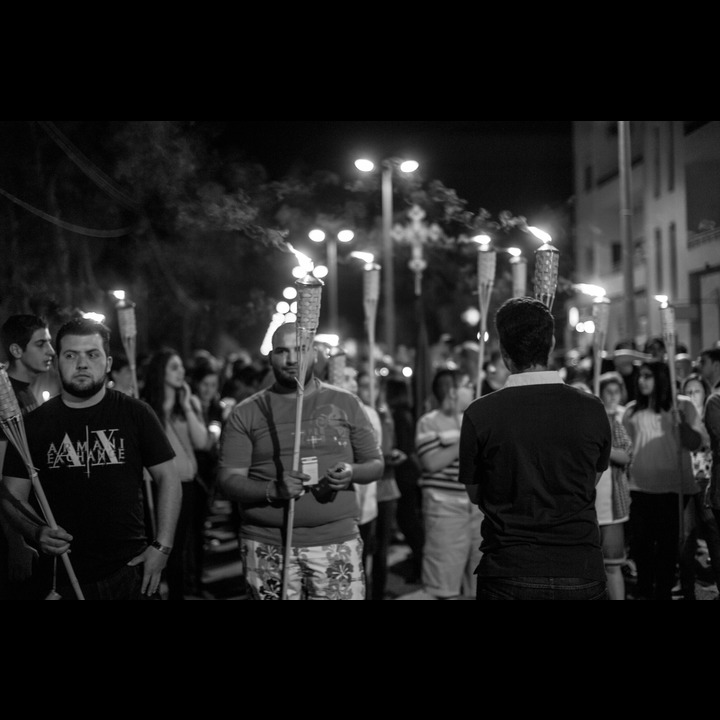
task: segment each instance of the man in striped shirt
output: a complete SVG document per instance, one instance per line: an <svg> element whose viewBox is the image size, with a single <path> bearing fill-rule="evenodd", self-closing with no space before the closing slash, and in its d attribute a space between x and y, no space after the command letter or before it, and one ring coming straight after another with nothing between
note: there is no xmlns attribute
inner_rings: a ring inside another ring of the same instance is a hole
<svg viewBox="0 0 720 720"><path fill-rule="evenodd" d="M464 485L458 481L459 465L460 431L463 413L473 398L471 388L459 387L458 375L454 370L443 368L435 373L432 390L438 407L419 418L416 429L416 448L422 467L422 476L420 480L425 537L422 571L422 581L425 592L433 598L443 600L462 598L474 599L476 593L474 572L480 561L482 512L470 501Z"/></svg>

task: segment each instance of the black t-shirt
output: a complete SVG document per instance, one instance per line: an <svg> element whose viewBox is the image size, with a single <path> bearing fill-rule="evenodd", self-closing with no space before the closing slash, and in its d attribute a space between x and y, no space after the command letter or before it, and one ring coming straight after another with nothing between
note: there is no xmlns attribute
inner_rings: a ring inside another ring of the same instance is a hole
<svg viewBox="0 0 720 720"><path fill-rule="evenodd" d="M148 539L145 530L143 496L143 469L172 460L174 452L156 415L147 404L116 391L107 390L103 401L92 407L77 410L67 407L60 397L53 398L26 416L24 422L30 457L56 523L73 536L70 559L80 584L97 581L111 575L146 548ZM11 443L4 462L4 474L12 477L29 478L26 463ZM39 508L33 493L33 503ZM59 574L63 563L58 563Z"/></svg>
<svg viewBox="0 0 720 720"><path fill-rule="evenodd" d="M464 414L460 452L460 481L468 485L478 485L479 505L485 514L482 530L484 553L478 574L488 577L580 577L605 580L595 502L596 476L608 467L611 448L611 428L603 404L594 396L563 384L551 384L506 388L475 401Z"/></svg>

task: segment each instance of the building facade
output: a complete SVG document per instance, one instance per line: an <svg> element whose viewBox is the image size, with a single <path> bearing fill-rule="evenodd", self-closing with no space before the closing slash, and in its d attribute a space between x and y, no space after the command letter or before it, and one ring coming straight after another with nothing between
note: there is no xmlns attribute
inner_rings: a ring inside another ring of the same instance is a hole
<svg viewBox="0 0 720 720"><path fill-rule="evenodd" d="M611 352L618 342L633 339L640 350L649 338L662 335L661 305L655 296L666 296L675 310L677 339L693 356L720 341L720 121L628 121L630 148L622 164L620 149L620 121L574 121L573 136L576 228L575 233L576 282L604 287L611 302L606 350ZM580 322L592 319L593 297L579 295L568 303L568 316ZM576 325L567 329L567 347L590 347L593 336L575 331ZM632 285L629 285L629 266L624 263L630 225L632 229Z"/></svg>

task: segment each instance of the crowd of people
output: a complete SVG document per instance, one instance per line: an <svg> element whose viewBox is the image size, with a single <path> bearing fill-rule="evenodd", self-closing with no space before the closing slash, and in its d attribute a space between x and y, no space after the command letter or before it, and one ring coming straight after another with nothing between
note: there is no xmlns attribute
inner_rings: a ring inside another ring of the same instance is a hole
<svg viewBox="0 0 720 720"><path fill-rule="evenodd" d="M706 547L713 579L720 584L720 342L693 359L682 345L671 359L661 338L651 338L640 350L633 342L619 343L598 368L579 351L556 359L554 317L540 301L518 297L502 305L494 320L499 345L491 349L480 373L467 342L434 366L431 398L418 410L411 381L391 366L371 376L364 362L337 364L326 346L316 344L302 356L294 323L276 329L267 359L243 351L222 359L201 348L187 357L167 346L139 359L136 370L122 354L111 355L109 328L93 320L71 319L52 338L47 322L33 315L13 315L4 322L1 335L7 378L21 410L27 448L8 433L0 445L3 480L0 487L0 599L209 599L204 583L209 513L219 497L230 504L247 594L253 600L318 599L388 600L388 561L394 541L408 545L407 583L420 586L427 599L695 600L699 548ZM626 589L626 577L634 577L632 594Z"/></svg>

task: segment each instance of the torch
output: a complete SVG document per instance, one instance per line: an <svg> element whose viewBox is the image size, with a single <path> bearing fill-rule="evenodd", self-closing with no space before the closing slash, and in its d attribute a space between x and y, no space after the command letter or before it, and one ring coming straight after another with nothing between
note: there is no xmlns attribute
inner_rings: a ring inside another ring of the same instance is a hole
<svg viewBox="0 0 720 720"><path fill-rule="evenodd" d="M297 347L299 368L297 381L298 385L296 409L295 438L293 461L293 470L297 472L300 468L300 457L302 433L302 417L305 380L313 353L313 344L319 323L323 283L310 273L297 280L295 284L298 291L297 330ZM286 541L281 599L286 600L288 586L295 508L295 499L290 498L287 522Z"/></svg>
<svg viewBox="0 0 720 720"><path fill-rule="evenodd" d="M545 304L548 309L552 311L558 284L559 274L559 263L560 253L552 244L551 240L548 235L548 240L535 253L535 263L534 286L535 298Z"/></svg>
<svg viewBox="0 0 720 720"><path fill-rule="evenodd" d="M512 272L513 298L525 297L527 292L527 261L522 255L522 250L515 248L510 248L508 252L512 255L510 262Z"/></svg>
<svg viewBox="0 0 720 720"><path fill-rule="evenodd" d="M610 300L605 297L598 297L594 300L593 307L593 319L595 327L595 332L593 340L594 350L594 394L599 397L600 395L600 381L602 358L608 332L610 315Z"/></svg>
<svg viewBox="0 0 720 720"><path fill-rule="evenodd" d="M483 235L475 239L481 244L478 253L478 290L480 317L480 328L477 387L476 396L481 398L484 374L483 370L488 319L488 312L496 276L497 262L497 252L490 246L491 240L490 236Z"/></svg>
<svg viewBox="0 0 720 720"><path fill-rule="evenodd" d="M671 391L673 415L675 420L676 438L678 449L678 459L679 469L678 476L680 485L678 494L679 502L679 541L682 546L684 539L684 508L683 485L682 445L679 438L677 388L677 383L675 362L676 348L676 332L675 311L674 307L670 305L666 296L655 296L661 304L661 315L663 339L666 347L670 377Z"/></svg>
<svg viewBox="0 0 720 720"><path fill-rule="evenodd" d="M131 372L133 397L138 398L139 392L137 379L136 356L137 325L135 311L135 304L127 302L124 291L116 291L114 294L118 301L116 305L118 316L119 333L128 361Z"/></svg>
<svg viewBox="0 0 720 720"><path fill-rule="evenodd" d="M16 448L27 468L33 488L47 523L53 529L58 529L58 527L33 464L28 445L23 416L5 368L0 365L0 423L6 435ZM71 583L79 600L85 599L67 553L61 556Z"/></svg>
<svg viewBox="0 0 720 720"><path fill-rule="evenodd" d="M380 282L381 266L376 263L372 254L355 252L351 256L365 261L364 272L364 309L368 336L369 356L368 374L370 382L370 405L375 408L376 395L375 380L375 362L376 328L377 311L380 293Z"/></svg>
<svg viewBox="0 0 720 720"><path fill-rule="evenodd" d="M114 294L118 301L116 308L118 315L118 322L119 332L131 372L132 396L139 399L139 392L136 367L137 355L136 345L137 339L137 326L135 308L135 304L127 302L125 291L116 291ZM153 536L157 534L154 500L151 477L146 470L144 474L145 484L145 491Z"/></svg>

